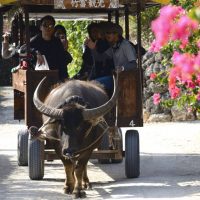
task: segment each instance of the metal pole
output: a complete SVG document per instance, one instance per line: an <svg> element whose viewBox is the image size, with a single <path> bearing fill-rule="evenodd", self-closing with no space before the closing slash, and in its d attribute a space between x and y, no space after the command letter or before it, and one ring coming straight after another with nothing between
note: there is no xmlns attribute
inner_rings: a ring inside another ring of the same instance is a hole
<svg viewBox="0 0 200 200"><path fill-rule="evenodd" d="M115 23L118 24L119 24L119 11L117 9L115 12Z"/></svg>
<svg viewBox="0 0 200 200"><path fill-rule="evenodd" d="M19 31L18 29L19 29L18 23L19 21L18 16L19 15L15 14L14 19L12 22L12 30L11 31L13 43L15 43L16 47L17 45L18 47L19 41L18 35Z"/></svg>
<svg viewBox="0 0 200 200"><path fill-rule="evenodd" d="M128 41L129 39L129 9L127 4L125 7L125 37Z"/></svg>
<svg viewBox="0 0 200 200"><path fill-rule="evenodd" d="M108 15L108 22L111 22L112 20L111 10L110 12L109 10Z"/></svg>
<svg viewBox="0 0 200 200"><path fill-rule="evenodd" d="M30 40L29 25L29 15L28 11L26 7L24 7L25 19L25 34L26 36L25 37L26 41L25 39L26 45L26 46L27 50L26 48L28 55L30 52Z"/></svg>
<svg viewBox="0 0 200 200"><path fill-rule="evenodd" d="M137 39L138 49L137 56L139 73L138 89L138 104L139 122L139 126L143 126L143 73L142 69L141 54L141 1L139 0L137 0Z"/></svg>
<svg viewBox="0 0 200 200"><path fill-rule="evenodd" d="M3 34L3 14L4 13L0 12L0 35L2 36ZM2 37L1 37L0 38L0 49L2 49ZM2 58L2 54L0 52L0 60Z"/></svg>
<svg viewBox="0 0 200 200"><path fill-rule="evenodd" d="M23 14L21 13L19 13L19 27L20 39L19 43L20 41L20 47L23 43L24 39L24 33L23 20Z"/></svg>

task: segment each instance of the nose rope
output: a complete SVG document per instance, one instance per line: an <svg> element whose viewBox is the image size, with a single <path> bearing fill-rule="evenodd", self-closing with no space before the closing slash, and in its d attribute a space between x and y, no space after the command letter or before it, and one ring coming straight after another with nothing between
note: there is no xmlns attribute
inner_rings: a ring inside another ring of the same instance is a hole
<svg viewBox="0 0 200 200"><path fill-rule="evenodd" d="M88 146L78 151L74 152L72 156L65 156L66 159L74 160L79 158L80 154L88 150L89 149L93 148L100 140L107 131L108 131L109 127L105 120L100 119L102 120L97 124L95 125L97 125L104 130L96 140Z"/></svg>
<svg viewBox="0 0 200 200"><path fill-rule="evenodd" d="M89 149L93 148L100 140L107 131L108 131L109 127L107 123L103 117L101 117L96 120L92 121L92 126L87 130L86 135L88 135L91 131L94 126L98 126L102 129L104 130L94 142L93 142L88 146L80 150L75 152L72 156L68 156L64 155L65 159L71 159L69 160L73 161L79 158L81 153L82 153L88 150ZM54 121L53 119L49 118L43 124L38 130L38 132L40 131L44 132L37 138L44 141L45 139L49 139L59 141L61 140L57 138L49 135L45 132L47 131L42 131L42 128L46 126L48 124Z"/></svg>

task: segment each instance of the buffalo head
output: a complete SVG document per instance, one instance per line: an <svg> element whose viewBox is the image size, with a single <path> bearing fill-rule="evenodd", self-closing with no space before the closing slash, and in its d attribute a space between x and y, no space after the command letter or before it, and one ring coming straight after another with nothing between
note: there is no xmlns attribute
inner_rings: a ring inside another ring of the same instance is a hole
<svg viewBox="0 0 200 200"><path fill-rule="evenodd" d="M91 108L92 109L87 108L86 101L85 103L84 95L78 95L72 91L71 94L66 97L59 106L59 102L55 107L50 103L47 104L46 101L42 102L39 97L40 97L40 93L44 83L48 79L44 78L38 85L34 93L33 101L37 109L43 114L55 120L58 124L61 130L59 136L61 140L62 149L62 153L64 156L68 154L72 154L76 151L82 148L84 140L89 131L92 127L96 125L97 121L101 118L112 109L116 102L117 98L118 91L115 89L111 98L111 99L99 106ZM79 91L81 87L84 91L89 89L88 93L93 90L96 91L98 86L92 87L92 82L90 88L84 86L84 81L80 81L80 85ZM98 98L100 99L103 98L104 100L106 95L102 88L98 88L101 92L97 91L99 95ZM56 98L52 98L52 101L60 100L58 96L54 97ZM90 101L98 101L92 95ZM64 91L71 89L67 85ZM54 89L55 91L60 89L59 87ZM75 82L77 80L71 80L73 86L73 81ZM50 95L46 98L51 98L51 93Z"/></svg>

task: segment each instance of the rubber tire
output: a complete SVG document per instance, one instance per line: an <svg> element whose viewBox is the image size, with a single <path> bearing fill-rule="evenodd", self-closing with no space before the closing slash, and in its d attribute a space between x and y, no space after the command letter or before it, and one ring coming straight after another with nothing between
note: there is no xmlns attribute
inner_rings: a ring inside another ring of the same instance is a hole
<svg viewBox="0 0 200 200"><path fill-rule="evenodd" d="M100 145L98 149L101 150L109 150L109 138L108 133L105 133L103 137ZM98 163L103 164L110 164L110 159L98 159Z"/></svg>
<svg viewBox="0 0 200 200"><path fill-rule="evenodd" d="M137 130L128 130L127 132L126 130L125 141L125 173L127 178L135 178L139 177L140 173L140 163L139 146L139 134Z"/></svg>
<svg viewBox="0 0 200 200"><path fill-rule="evenodd" d="M23 129L18 131L18 137L17 154L18 166L28 166L28 134L29 136L28 131L27 129Z"/></svg>
<svg viewBox="0 0 200 200"><path fill-rule="evenodd" d="M123 141L122 132L120 128L117 129L121 139L119 142L118 140L117 149L120 149L122 152L123 155ZM123 157L122 159L111 159L111 162L115 164L120 163L124 162L123 161Z"/></svg>
<svg viewBox="0 0 200 200"><path fill-rule="evenodd" d="M42 142L36 139L32 140L33 139L29 139L28 146L28 160L29 172L29 176L31 180L42 180L44 176L44 142Z"/></svg>

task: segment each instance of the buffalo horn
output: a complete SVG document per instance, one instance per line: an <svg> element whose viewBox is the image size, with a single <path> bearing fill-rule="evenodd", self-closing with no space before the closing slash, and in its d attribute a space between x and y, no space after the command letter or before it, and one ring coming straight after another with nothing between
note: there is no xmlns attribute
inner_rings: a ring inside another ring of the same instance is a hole
<svg viewBox="0 0 200 200"><path fill-rule="evenodd" d="M34 93L33 100L34 104L39 111L43 114L49 117L55 118L57 119L61 119L63 114L63 110L61 109L54 108L46 105L41 101L39 97L41 92L41 89L44 83L47 78L45 76L40 82L37 87Z"/></svg>
<svg viewBox="0 0 200 200"><path fill-rule="evenodd" d="M116 103L116 102L118 95L119 91L118 89L118 85L116 83L115 77L113 77L114 81L114 91L112 96L110 100L104 104L96 108L88 109L84 109L83 114L84 119L87 120L91 120L96 119L104 115L111 110Z"/></svg>

